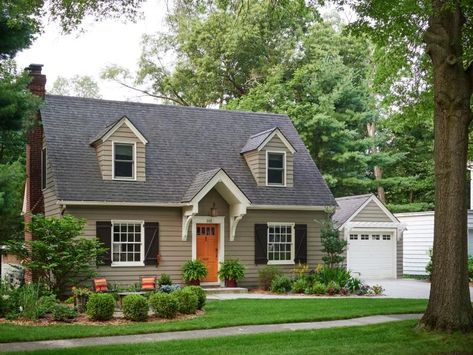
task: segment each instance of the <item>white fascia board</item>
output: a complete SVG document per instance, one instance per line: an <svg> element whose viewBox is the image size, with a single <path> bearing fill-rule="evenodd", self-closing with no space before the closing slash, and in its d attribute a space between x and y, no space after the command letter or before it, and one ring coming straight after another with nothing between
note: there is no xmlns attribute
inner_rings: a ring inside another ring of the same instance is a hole
<svg viewBox="0 0 473 355"><path fill-rule="evenodd" d="M279 129L280 128L276 128L260 145L258 148L258 152L259 151L264 148L267 143L275 136L279 136L278 137L284 144L289 151L293 154L297 151L295 149L293 146Z"/></svg>
<svg viewBox="0 0 473 355"><path fill-rule="evenodd" d="M124 116L102 137L102 141L105 141L110 138L111 134L112 136L116 130L122 126L122 124L126 124L139 140L145 145L149 142L146 139L133 124L126 116Z"/></svg>

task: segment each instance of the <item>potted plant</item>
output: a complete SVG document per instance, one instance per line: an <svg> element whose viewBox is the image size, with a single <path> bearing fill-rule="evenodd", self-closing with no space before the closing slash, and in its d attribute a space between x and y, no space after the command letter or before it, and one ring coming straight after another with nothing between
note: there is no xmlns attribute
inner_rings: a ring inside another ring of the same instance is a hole
<svg viewBox="0 0 473 355"><path fill-rule="evenodd" d="M182 266L183 279L187 284L194 285L200 285L200 281L206 277L208 272L207 268L203 262L199 260L189 260Z"/></svg>
<svg viewBox="0 0 473 355"><path fill-rule="evenodd" d="M220 278L223 278L225 281L225 287L237 287L237 281L243 279L245 272L245 268L242 264L238 259L229 259L220 264L220 269L218 273Z"/></svg>

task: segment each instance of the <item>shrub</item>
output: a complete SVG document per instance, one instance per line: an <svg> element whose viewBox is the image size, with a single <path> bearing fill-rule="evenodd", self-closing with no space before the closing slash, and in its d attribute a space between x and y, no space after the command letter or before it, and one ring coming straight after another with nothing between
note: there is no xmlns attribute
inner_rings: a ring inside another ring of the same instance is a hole
<svg viewBox="0 0 473 355"><path fill-rule="evenodd" d="M359 294L359 296L368 294L370 291L370 286L363 284L362 284L359 289L356 293L358 296Z"/></svg>
<svg viewBox="0 0 473 355"><path fill-rule="evenodd" d="M343 256L348 243L348 242L340 238L338 229L334 228L333 223L331 219L327 219L327 220L323 222L321 230L321 236L322 250L326 255L321 258L327 266L331 268L337 267L344 261L345 257Z"/></svg>
<svg viewBox="0 0 473 355"><path fill-rule="evenodd" d="M180 289L174 292L173 295L175 295L178 301L178 309L180 313L187 314L192 314L196 312L198 304L198 298L194 292L187 287L186 288Z"/></svg>
<svg viewBox="0 0 473 355"><path fill-rule="evenodd" d="M151 308L155 314L162 318L166 318L170 319L175 317L178 311L179 307L179 303L177 297L173 294L159 293L155 293L150 296L149 301Z"/></svg>
<svg viewBox="0 0 473 355"><path fill-rule="evenodd" d="M131 294L124 297L123 302L123 312L125 319L136 321L146 321L148 317L148 313L149 307L148 302L146 298L140 295L135 294Z"/></svg>
<svg viewBox="0 0 473 355"><path fill-rule="evenodd" d="M384 292L384 288L380 285L373 285L371 288L372 292L376 295L380 295Z"/></svg>
<svg viewBox="0 0 473 355"><path fill-rule="evenodd" d="M160 286L167 285L172 285L172 281L170 275L165 273L163 273L160 277L158 281L158 285Z"/></svg>
<svg viewBox="0 0 473 355"><path fill-rule="evenodd" d="M206 293L204 289L202 287L198 286L188 286L187 288L189 289L197 296L198 300L197 309L202 310L206 303Z"/></svg>
<svg viewBox="0 0 473 355"><path fill-rule="evenodd" d="M327 285L332 281L336 282L340 287L345 287L351 278L350 272L343 268L333 268L325 266L318 271L317 277L319 281Z"/></svg>
<svg viewBox="0 0 473 355"><path fill-rule="evenodd" d="M296 280L295 280L292 286L292 292L297 293L303 293L308 284L304 278L300 278Z"/></svg>
<svg viewBox="0 0 473 355"><path fill-rule="evenodd" d="M87 310L87 314L90 319L100 321L108 320L112 319L115 306L115 299L111 294L95 293L90 296L86 306Z"/></svg>
<svg viewBox="0 0 473 355"><path fill-rule="evenodd" d="M313 284L311 288L310 286L310 292L308 293L315 294L325 294L327 291L327 289L325 285L319 282L317 282Z"/></svg>
<svg viewBox="0 0 473 355"><path fill-rule="evenodd" d="M272 282L274 278L281 275L282 274L280 270L276 267L271 265L263 267L259 271L259 285L261 289L265 290L269 290L271 286Z"/></svg>
<svg viewBox="0 0 473 355"><path fill-rule="evenodd" d="M33 282L21 286L14 290L10 296L8 318L13 319L19 317L34 320L43 317L46 313L50 313L54 304L56 303L55 296L45 294L45 288L41 283Z"/></svg>
<svg viewBox="0 0 473 355"><path fill-rule="evenodd" d="M342 287L341 289L340 287L340 291L339 293L344 296L350 295L349 294L350 292L348 288Z"/></svg>
<svg viewBox="0 0 473 355"><path fill-rule="evenodd" d="M181 288L179 285L163 285L159 288L159 292L170 293L171 293Z"/></svg>
<svg viewBox="0 0 473 355"><path fill-rule="evenodd" d="M362 285L362 281L361 280L357 278L351 277L348 282L347 281L346 288L352 293L354 293L358 291Z"/></svg>
<svg viewBox="0 0 473 355"><path fill-rule="evenodd" d="M23 240L11 241L9 245L9 250L20 259L24 261L23 265L45 282L49 290L60 296L70 283L89 279L96 274L95 267L96 261L106 250L98 240L92 239L80 238L86 221L69 215L65 215L61 217L45 217L41 215L35 215L27 228L36 237L32 240L25 243Z"/></svg>
<svg viewBox="0 0 473 355"><path fill-rule="evenodd" d="M217 272L221 279L238 281L244 278L245 272L245 268L243 264L237 259L226 259L220 266L220 270Z"/></svg>
<svg viewBox="0 0 473 355"><path fill-rule="evenodd" d="M207 276L208 270L207 272L207 268L203 262L199 260L190 260L186 262L185 262L183 266L182 267L183 278L185 282L195 281L199 281L203 279Z"/></svg>
<svg viewBox="0 0 473 355"><path fill-rule="evenodd" d="M335 281L330 281L327 285L327 293L331 295L337 294L340 290L340 285Z"/></svg>
<svg viewBox="0 0 473 355"><path fill-rule="evenodd" d="M280 275L273 279L272 283L271 284L271 290L272 292L281 293L285 293L291 291L292 287L292 282L290 278L286 276Z"/></svg>
<svg viewBox="0 0 473 355"><path fill-rule="evenodd" d="M74 319L77 315L77 311L63 304L55 304L52 310L52 315L54 320L59 321L65 322L69 322Z"/></svg>

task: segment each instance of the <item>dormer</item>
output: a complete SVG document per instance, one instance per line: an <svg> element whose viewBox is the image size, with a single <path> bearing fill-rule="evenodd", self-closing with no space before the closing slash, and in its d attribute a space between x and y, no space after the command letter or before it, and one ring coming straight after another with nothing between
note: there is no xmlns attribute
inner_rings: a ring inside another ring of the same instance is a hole
<svg viewBox="0 0 473 355"><path fill-rule="evenodd" d="M134 181L145 181L145 172L146 168L145 155L145 148L148 141L126 116L123 117L109 125L96 136L90 143L96 149L96 153L103 180Z"/></svg>
<svg viewBox="0 0 473 355"><path fill-rule="evenodd" d="M240 152L244 157L258 186L281 187L293 187L293 167L294 155L296 151L294 147L277 126L251 136L249 138L245 145Z"/></svg>

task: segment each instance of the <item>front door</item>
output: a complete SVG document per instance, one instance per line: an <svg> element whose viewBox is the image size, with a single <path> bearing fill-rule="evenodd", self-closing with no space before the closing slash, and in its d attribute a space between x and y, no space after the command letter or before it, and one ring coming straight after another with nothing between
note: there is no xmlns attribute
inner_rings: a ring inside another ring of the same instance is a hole
<svg viewBox="0 0 473 355"><path fill-rule="evenodd" d="M208 271L207 277L202 282L217 282L218 280L217 274L218 268L218 242L219 238L218 231L219 224L196 224L197 252L197 259L201 260L206 266Z"/></svg>

